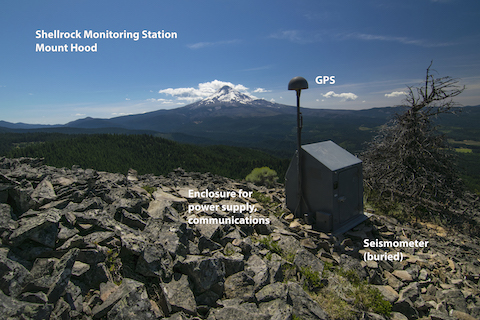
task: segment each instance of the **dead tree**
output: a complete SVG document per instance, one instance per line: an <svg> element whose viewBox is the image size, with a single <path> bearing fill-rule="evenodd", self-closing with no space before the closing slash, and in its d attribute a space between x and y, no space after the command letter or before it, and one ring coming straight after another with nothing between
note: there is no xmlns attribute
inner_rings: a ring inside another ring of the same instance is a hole
<svg viewBox="0 0 480 320"><path fill-rule="evenodd" d="M426 70L425 83L416 87L409 86L404 101L407 109L404 113L396 115L388 124L384 125L362 156L363 160L365 188L371 202L383 210L387 210L398 207L406 214L428 219L441 217L443 221L447 215L451 204L462 195L464 189L454 165L453 153L449 147L444 136L439 133L431 120L441 114L455 112L454 107L459 106L452 100L465 89L458 85L459 80L448 77L435 78L432 74L431 65Z"/></svg>

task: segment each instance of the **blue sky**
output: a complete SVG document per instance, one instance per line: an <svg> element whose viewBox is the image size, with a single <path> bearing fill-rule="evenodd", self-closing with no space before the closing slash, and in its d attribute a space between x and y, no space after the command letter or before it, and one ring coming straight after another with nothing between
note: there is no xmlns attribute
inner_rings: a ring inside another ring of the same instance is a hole
<svg viewBox="0 0 480 320"><path fill-rule="evenodd" d="M467 90L455 100L464 105L480 105L480 2L476 0L329 0L271 1L229 0L127 1L3 0L0 6L0 121L53 124L62 123L89 116L104 118L179 107L204 97L226 83L254 96L290 105L295 105L295 93L287 90L288 81L295 76L304 76L309 83L309 89L302 92L302 106L312 108L361 109L401 104L406 86L420 83L431 60L438 75L458 78ZM77 30L83 34L84 30L122 32L165 31L178 33L177 39L36 39L36 30L71 32ZM69 52L36 52L36 45L42 43L51 46L67 45ZM71 43L90 46L97 43L97 52L70 52ZM319 85L314 82L318 75L335 76L335 84Z"/></svg>

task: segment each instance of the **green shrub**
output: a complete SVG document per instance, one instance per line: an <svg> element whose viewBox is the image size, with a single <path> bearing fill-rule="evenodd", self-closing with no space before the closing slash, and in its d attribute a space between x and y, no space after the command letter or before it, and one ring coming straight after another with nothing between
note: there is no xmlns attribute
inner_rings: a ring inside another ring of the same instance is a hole
<svg viewBox="0 0 480 320"><path fill-rule="evenodd" d="M320 272L314 271L310 268L312 267L302 267L301 269L301 273L304 277L305 278L304 289L306 289L306 291L314 291L322 287L322 280Z"/></svg>
<svg viewBox="0 0 480 320"><path fill-rule="evenodd" d="M279 246L277 242L273 241L271 236L270 236L259 239L261 240L258 241L263 244L270 252L278 254L280 256L284 255L283 254L283 252Z"/></svg>
<svg viewBox="0 0 480 320"><path fill-rule="evenodd" d="M272 187L278 179L278 176L275 170L273 170L267 167L264 167L260 168L254 168L250 174L246 176L246 180L250 182L254 183L258 185L264 185L268 187Z"/></svg>
<svg viewBox="0 0 480 320"><path fill-rule="evenodd" d="M146 185L142 187L142 188L150 194L153 194L157 189L157 188L152 186Z"/></svg>

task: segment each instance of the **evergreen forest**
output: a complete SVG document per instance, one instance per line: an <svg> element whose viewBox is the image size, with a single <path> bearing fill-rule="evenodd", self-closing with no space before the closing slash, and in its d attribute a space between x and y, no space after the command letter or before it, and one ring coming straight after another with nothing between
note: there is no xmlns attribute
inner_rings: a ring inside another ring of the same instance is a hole
<svg viewBox="0 0 480 320"><path fill-rule="evenodd" d="M282 182L295 148L285 141L278 141L262 148L263 152L252 148L220 145L197 145L177 142L167 139L146 134L71 134L37 131L39 132L8 132L0 133L0 156L15 157L44 157L46 164L59 167L70 167L74 165L101 170L126 174L130 167L142 174L164 175L179 167L191 172L208 172L236 179L244 179L253 169L267 166L278 173L280 183ZM478 129L455 127L451 124L440 126L440 132L447 135L449 144L455 152L457 167L467 187L472 191L480 194L480 142L471 139L480 136ZM351 146L344 136L332 140L354 154L360 149L366 146L365 142ZM371 138L374 129L369 129ZM279 154L283 155L280 159Z"/></svg>
<svg viewBox="0 0 480 320"><path fill-rule="evenodd" d="M45 164L57 167L70 167L76 165L101 171L115 172L126 174L130 168L137 170L139 174L146 174L165 175L179 167L189 172L208 172L235 179L244 179L254 168L266 166L278 172L280 176L284 175L288 167L290 160L277 158L264 152L252 149L219 145L209 146L199 146L181 143L145 134L137 135L105 134L77 135L70 135L55 133L38 133L6 133L0 134L0 145L1 155L14 158L19 157L36 157L45 159Z"/></svg>

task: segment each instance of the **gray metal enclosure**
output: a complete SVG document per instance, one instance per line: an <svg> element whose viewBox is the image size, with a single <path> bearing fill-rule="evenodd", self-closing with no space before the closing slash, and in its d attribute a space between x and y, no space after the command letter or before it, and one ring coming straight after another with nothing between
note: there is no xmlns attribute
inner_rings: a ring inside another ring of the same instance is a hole
<svg viewBox="0 0 480 320"><path fill-rule="evenodd" d="M286 174L286 205L297 217L302 218L308 216L309 223L314 223L315 229L326 232L340 233L344 232L365 220L367 216L363 215L363 186L362 161L330 140L301 146L303 200L299 204L297 162L297 152L292 160Z"/></svg>

